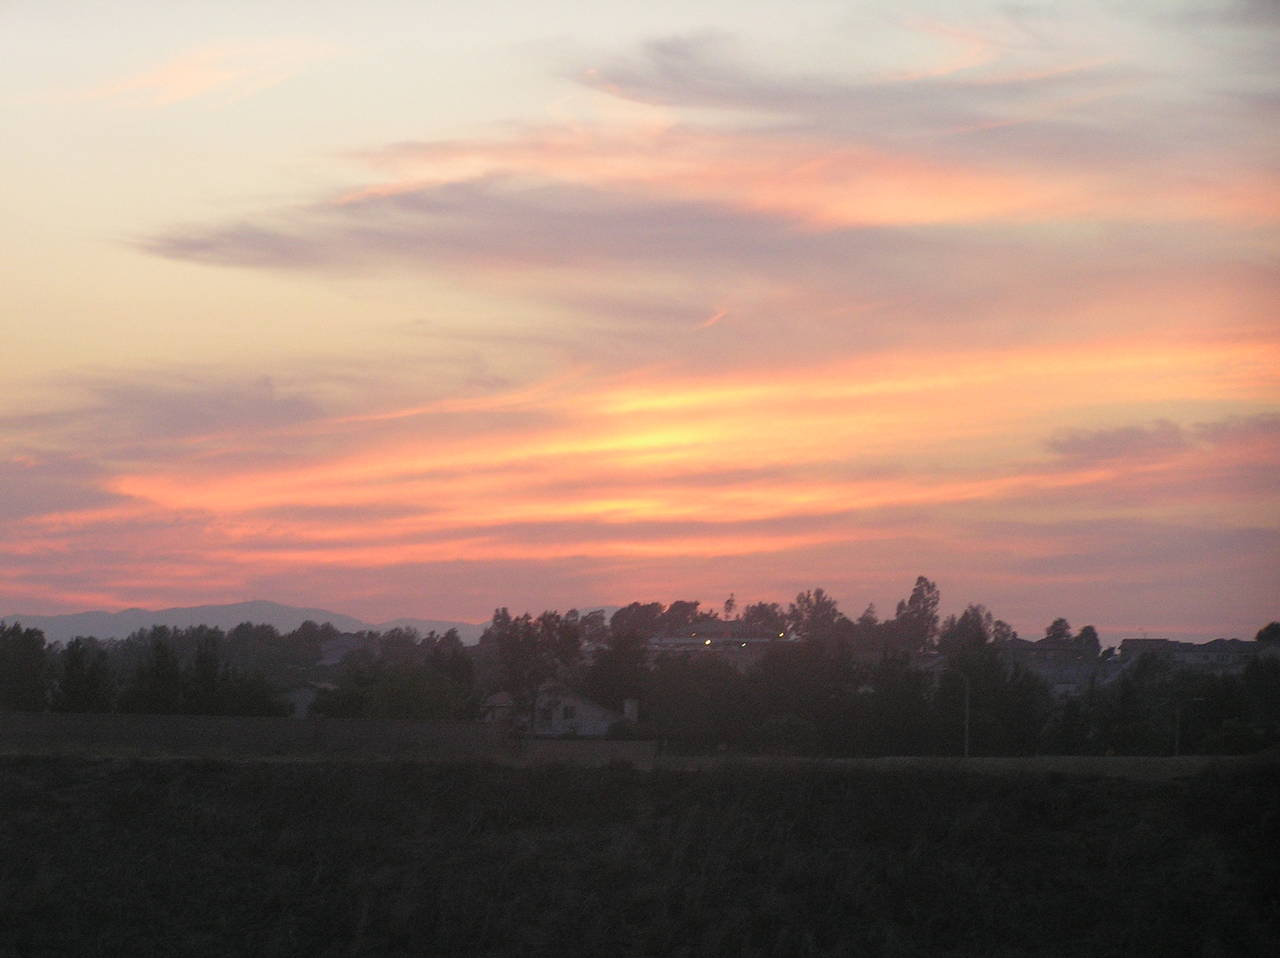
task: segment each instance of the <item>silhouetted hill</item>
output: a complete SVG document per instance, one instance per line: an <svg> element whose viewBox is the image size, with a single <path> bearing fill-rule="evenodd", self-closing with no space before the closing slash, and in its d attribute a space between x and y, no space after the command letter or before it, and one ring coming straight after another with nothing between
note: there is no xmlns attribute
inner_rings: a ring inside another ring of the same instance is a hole
<svg viewBox="0 0 1280 958"><path fill-rule="evenodd" d="M330 623L342 633L369 630L381 631L394 627L415 628L424 633L433 629L439 632L455 627L465 644L476 642L484 626L463 622L405 618L386 623L371 624L350 616L321 609L295 607L269 601L258 600L231 604L149 610L136 608L115 612L94 611L61 615L34 615L12 614L3 616L3 620L42 630L49 642L65 642L79 635L102 638L122 638L139 629L159 625L184 628L196 625L206 625L228 630L243 622L272 625L281 632L292 631L309 619L319 624Z"/></svg>

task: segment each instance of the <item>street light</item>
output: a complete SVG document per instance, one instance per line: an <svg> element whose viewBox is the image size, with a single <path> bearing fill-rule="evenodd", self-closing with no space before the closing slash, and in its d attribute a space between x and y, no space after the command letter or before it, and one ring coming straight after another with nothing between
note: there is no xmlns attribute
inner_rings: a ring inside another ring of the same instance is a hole
<svg viewBox="0 0 1280 958"><path fill-rule="evenodd" d="M964 683L965 692L964 701L964 727L963 756L967 759L970 755L970 711L971 683L969 678L965 672L957 670Z"/></svg>

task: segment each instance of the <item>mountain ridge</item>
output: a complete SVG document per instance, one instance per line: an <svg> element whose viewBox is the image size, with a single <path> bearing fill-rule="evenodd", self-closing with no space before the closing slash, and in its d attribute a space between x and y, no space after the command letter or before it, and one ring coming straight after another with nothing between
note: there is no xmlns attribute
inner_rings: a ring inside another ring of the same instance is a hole
<svg viewBox="0 0 1280 958"><path fill-rule="evenodd" d="M382 631L395 627L414 628L423 633L433 630L441 632L454 627L465 644L472 644L478 640L485 625L458 621L410 618L402 617L383 623L369 623L357 618L323 609L291 606L268 600L251 600L243 602L150 610L135 607L113 612L99 610L53 615L5 614L0 621L41 629L49 642L65 642L79 635L96 637L100 639L123 638L136 631L156 625L185 628L197 625L205 625L228 630L243 622L271 625L281 632L292 631L308 619L322 625L327 621L341 632Z"/></svg>

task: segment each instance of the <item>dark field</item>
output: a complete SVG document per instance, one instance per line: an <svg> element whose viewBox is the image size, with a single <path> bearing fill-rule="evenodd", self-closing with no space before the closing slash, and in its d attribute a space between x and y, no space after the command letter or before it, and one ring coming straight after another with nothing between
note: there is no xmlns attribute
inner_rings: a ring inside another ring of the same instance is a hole
<svg viewBox="0 0 1280 958"><path fill-rule="evenodd" d="M1129 781L1042 773L988 775L953 769L743 766L691 771L312 761L91 760L65 757L0 757L0 955L974 955L1280 955L1280 773L1274 763L1230 766L1170 782Z"/></svg>

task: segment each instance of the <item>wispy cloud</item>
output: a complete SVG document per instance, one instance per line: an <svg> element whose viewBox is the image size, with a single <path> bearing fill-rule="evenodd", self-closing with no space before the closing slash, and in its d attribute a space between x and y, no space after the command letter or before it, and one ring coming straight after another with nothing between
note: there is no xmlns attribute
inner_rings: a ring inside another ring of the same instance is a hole
<svg viewBox="0 0 1280 958"><path fill-rule="evenodd" d="M572 74L580 82L614 96L667 105L772 115L779 119L821 127L835 133L882 141L904 136L945 133L1041 120L1085 103L1119 93L1139 75L1111 58L1040 50L1035 67L1022 65L986 38L919 23L916 28L947 38L961 53L928 68L849 78L780 75L759 70L740 58L729 36L713 35L665 37L649 41L636 54L614 58ZM1048 51L1053 58L1047 65L1043 58Z"/></svg>
<svg viewBox="0 0 1280 958"><path fill-rule="evenodd" d="M269 376L249 379L167 368L161 377L153 370L137 370L120 378L101 372L64 381L64 405L58 409L0 416L0 456L11 449L18 456L25 450L45 450L56 459L74 454L83 464L141 462L179 458L221 462L225 467L238 460L282 459L297 452L305 437L298 436L292 449L280 449L273 437L279 429L319 418L321 404L302 390L278 387Z"/></svg>
<svg viewBox="0 0 1280 958"><path fill-rule="evenodd" d="M32 516L88 510L118 504L124 500L103 487L108 474L102 466L88 459L64 453L43 454L31 452L16 452L0 459L0 486L5 490L0 499L0 522Z"/></svg>
<svg viewBox="0 0 1280 958"><path fill-rule="evenodd" d="M798 369L771 380L750 371L683 385L654 373L496 397L483 409L448 402L376 415L301 418L288 408L267 437L275 446L303 444L300 458L210 459L206 446L168 446L169 458L121 462L98 485L117 505L87 502L32 517L25 528L69 548L125 526L146 539L160 533L166 550L181 548L165 531L162 516L197 517L204 525L195 562L334 564L368 570L408 563L684 556L749 555L865 540L868 516L903 508L965 513L1056 501L1058 511L1112 509L1132 488L1159 495L1174 510L1241 475L1242 461L1221 453L1222 433L1268 426L1266 417L1070 434L1056 441L1067 460L988 460L985 451L998 433L1036 421L1036 405L1025 400L1004 420L991 418L993 403L1009 406L1062 361L1100 382L1090 399L1117 402L1137 396L1122 364L1180 366L1187 384L1222 359L1199 348L1120 359L1095 345L1076 356L1019 350L940 374L937 357L877 357ZM917 450L910 429L927 415L951 438ZM239 433L242 448L269 422L235 423L243 407L237 403L217 423ZM1266 501L1267 488L1235 484L1232 503ZM1145 442L1167 456L1120 455ZM1187 434L1216 438L1213 444L1185 441ZM171 434L168 419L149 427Z"/></svg>
<svg viewBox="0 0 1280 958"><path fill-rule="evenodd" d="M1049 448L1058 454L1080 460L1109 460L1125 457L1143 457L1168 453L1186 448L1189 441L1182 428L1169 420L1160 420L1149 425L1129 426L1099 430L1068 430L1057 433L1048 442Z"/></svg>
<svg viewBox="0 0 1280 958"><path fill-rule="evenodd" d="M1153 235L1151 227L1195 224L1201 234L1184 251L1212 261L1217 239L1234 257L1280 219L1280 195L1271 172L1278 153L1275 139L1258 135L1264 109L1243 99L1208 107L1201 97L1174 99L1159 83L1132 91L1104 109L1090 101L1121 67L1088 63L1026 71L994 66L921 77L852 81L779 78L726 57L718 42L682 39L651 42L638 57L596 67L582 79L612 96L652 96L687 111L723 105L737 120L711 125L692 111L660 124L520 126L494 137L398 143L361 152L374 181L289 210L265 210L258 218L178 228L145 238L139 245L149 253L215 265L266 268L472 267L508 275L612 259L686 272L692 265L733 263L797 275L875 247L986 257L991 271L1003 256L1041 250L1058 271L1085 256L1124 256L1126 245L1169 254L1178 234ZM1079 224L1109 226L1108 250L1085 235ZM953 268L930 273L934 289L955 279ZM779 112L792 118L783 124L757 121ZM969 270L966 281L982 282L983 270Z"/></svg>
<svg viewBox="0 0 1280 958"><path fill-rule="evenodd" d="M1087 18L1060 32L1033 8L966 25L905 22L905 49L929 51L896 69L806 71L762 60L725 34L659 38L565 68L573 101L605 102L608 120L530 120L348 151L359 167L346 187L296 203L162 230L136 242L141 252L254 284L276 281L231 270L285 273L284 283L354 291L351 324L369 332L369 355L286 360L263 380L263 357L244 356L237 369L135 369L71 379L60 411L6 416L3 477L18 485L20 504L0 519L0 595L105 596L127 603L243 595L320 589L368 603L421 594L443 615L474 616L492 602L622 601L687 588L769 592L824 584L851 598L897 599L909 568L1013 616L1067 595L1116 626L1141 625L1139 607L1189 610L1186 583L1208 554L1218 566L1194 593L1214 615L1258 616L1275 578L1280 346L1271 317L1280 288L1272 256L1280 205L1272 171L1280 149L1265 121L1275 93L1199 34L1169 45L1168 24L1136 18L1114 37L1100 37ZM261 90L304 61L257 48L208 48L94 90L101 101L156 106ZM539 360L509 374L499 360L537 350ZM1257 8L1241 4L1225 19L1266 25Z"/></svg>
<svg viewBox="0 0 1280 958"><path fill-rule="evenodd" d="M103 102L132 107L163 107L198 98L211 98L219 104L242 99L282 83L316 62L336 55L337 49L330 44L303 38L275 38L210 44L190 50L132 74L106 81L70 94L70 99Z"/></svg>

